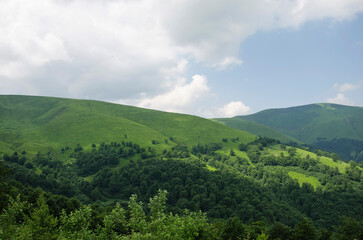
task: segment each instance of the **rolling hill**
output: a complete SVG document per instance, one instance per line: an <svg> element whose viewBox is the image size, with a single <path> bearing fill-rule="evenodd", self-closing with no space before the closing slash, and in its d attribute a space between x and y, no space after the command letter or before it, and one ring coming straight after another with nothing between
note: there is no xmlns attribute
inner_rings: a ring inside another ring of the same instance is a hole
<svg viewBox="0 0 363 240"><path fill-rule="evenodd" d="M239 116L229 119L218 120L223 122L228 126L243 130L263 136L268 136L283 140L281 136L271 131L273 130L304 143L318 147L324 150L338 153L344 160L358 160L358 156L362 150L361 146L363 142L363 108L333 104L321 103L295 107L276 109L269 109L254 114L243 116ZM256 131L254 127L248 127L247 123L239 121L241 119L251 121L255 123L268 127L267 129L259 125ZM338 139L340 144L344 144L344 149L335 150Z"/></svg>
<svg viewBox="0 0 363 240"><path fill-rule="evenodd" d="M0 152L8 152L25 150L32 152L42 151L80 144L86 146L96 143L118 141L132 141L144 146L151 145L153 140L157 149L169 148L177 144L183 144L189 146L214 142L220 142L222 138L238 138L247 143L254 140L255 136L249 133L233 129L203 118L188 115L162 112L134 107L91 100L78 100L47 97L25 96L0 96Z"/></svg>
<svg viewBox="0 0 363 240"><path fill-rule="evenodd" d="M305 143L313 143L322 140L331 140L335 138L346 138L359 140L363 140L363 107L355 107L324 103L322 104L314 104L296 107L265 110L255 114L244 116L238 116L241 118L256 122L272 128L287 135L295 138Z"/></svg>

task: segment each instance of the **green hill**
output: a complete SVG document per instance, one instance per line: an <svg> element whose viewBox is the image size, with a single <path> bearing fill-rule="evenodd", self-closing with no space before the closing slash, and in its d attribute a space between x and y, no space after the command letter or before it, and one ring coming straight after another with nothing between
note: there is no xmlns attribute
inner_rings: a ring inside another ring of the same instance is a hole
<svg viewBox="0 0 363 240"><path fill-rule="evenodd" d="M214 119L215 121L226 125L230 127L251 133L255 135L277 139L284 143L295 142L299 143L300 141L292 137L286 135L282 133L264 125L238 117L235 117L231 118L220 118Z"/></svg>
<svg viewBox="0 0 363 240"><path fill-rule="evenodd" d="M220 142L222 138L238 138L243 142L249 142L255 139L255 135L232 129L209 120L194 116L163 112L122 105L90 100L80 100L46 97L24 96L0 96L0 152L7 152L24 150L33 152L42 151L77 145L87 146L93 143L131 141L146 146L154 142L157 149L169 148L177 144L183 144L189 146L214 142Z"/></svg>
<svg viewBox="0 0 363 240"><path fill-rule="evenodd" d="M336 153L343 159L347 161L352 160L359 162L363 160L363 107L355 107L333 104L321 103L295 107L276 109L269 109L250 115L224 119L216 119L216 121L221 122L228 126L249 132L256 135L278 139L282 142L286 143L291 142L304 143L323 150Z"/></svg>
<svg viewBox="0 0 363 240"><path fill-rule="evenodd" d="M323 103L325 104L314 104L296 107L264 110L255 114L238 117L259 123L272 128L305 143L309 143L309 144L323 140L331 140L335 138L346 138L358 140L363 140L363 108Z"/></svg>

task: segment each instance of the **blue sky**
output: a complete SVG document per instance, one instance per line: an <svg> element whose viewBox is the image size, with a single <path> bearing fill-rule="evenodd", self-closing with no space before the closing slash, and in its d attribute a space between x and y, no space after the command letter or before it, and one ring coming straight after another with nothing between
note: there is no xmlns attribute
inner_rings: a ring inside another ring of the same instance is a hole
<svg viewBox="0 0 363 240"><path fill-rule="evenodd" d="M22 94L100 100L166 111L192 114L207 117L229 117L257 112L264 109L294 106L320 102L331 102L349 105L363 106L363 0L231 0L227 1L211 0L179 0L175 1L143 0L132 1L124 0L54 0L25 2L21 0L2 0L0 7L0 94Z"/></svg>
<svg viewBox="0 0 363 240"><path fill-rule="evenodd" d="M209 68L204 68L199 65L194 71L202 68L210 81L211 88L219 92L219 98L227 102L231 101L240 100L252 108L249 113L269 108L287 107L322 102L327 102L339 94L339 90L333 86L349 83L357 87L349 91L343 91L345 98L334 102L343 104L363 106L363 14L359 14L355 19L348 21L336 22L330 19L321 20L307 23L297 29L282 29L257 33L242 43L239 57L243 60L243 64L224 71L214 71Z"/></svg>

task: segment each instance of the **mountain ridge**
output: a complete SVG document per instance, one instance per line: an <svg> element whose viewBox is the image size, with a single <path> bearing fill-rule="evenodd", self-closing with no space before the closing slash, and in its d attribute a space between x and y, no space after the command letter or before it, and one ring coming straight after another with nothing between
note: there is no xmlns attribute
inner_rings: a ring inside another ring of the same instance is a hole
<svg viewBox="0 0 363 240"><path fill-rule="evenodd" d="M332 140L334 137L329 137L330 129L325 129L323 125L329 124L334 126L338 124L343 125L347 133L340 133L346 137L359 140L363 140L361 132L363 132L363 126L357 126L357 119L359 116L359 120L363 119L363 108L336 104L324 103L319 103L315 104L311 104L293 107L285 108L267 109L254 114L243 116L238 116L236 117L254 121L280 131L290 136L294 137L303 142L309 143L313 143L315 139L308 135L315 130L316 130L322 126L325 132L320 137L325 137ZM304 134L307 130L309 134ZM313 126L318 124L320 126Z"/></svg>
<svg viewBox="0 0 363 240"><path fill-rule="evenodd" d="M102 141L109 142L114 141L131 140L146 145L154 140L157 149L168 148L178 144L194 145L220 141L224 137L238 137L247 142L252 141L257 137L249 133L223 126L210 120L190 115L175 113L170 113L99 101L46 97L10 95L0 95L0 134L1 138L0 151L19 150L43 150L51 147L56 149L68 144L90 145L96 141Z"/></svg>

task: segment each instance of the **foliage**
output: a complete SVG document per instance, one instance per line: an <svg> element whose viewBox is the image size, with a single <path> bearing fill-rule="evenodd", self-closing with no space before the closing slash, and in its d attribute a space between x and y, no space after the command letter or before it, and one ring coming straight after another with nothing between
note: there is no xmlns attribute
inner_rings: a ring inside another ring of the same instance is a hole
<svg viewBox="0 0 363 240"><path fill-rule="evenodd" d="M335 138L331 140L325 140L319 141L311 145L313 146L313 147L324 150L324 151L333 152L337 154L343 159L346 161L353 160L357 162L362 161L363 159L363 158L360 158L360 152L363 152L363 140L358 140L346 138Z"/></svg>
<svg viewBox="0 0 363 240"><path fill-rule="evenodd" d="M304 214L321 226L330 227L338 222L336 214L355 217L355 212L362 209L361 171L359 167L352 162L345 174L320 162L312 152L312 157L292 147L279 148L276 141L266 138L260 138L247 145L246 155L255 165L251 165L248 160L240 157L243 152L231 149L223 155L219 144L201 145L194 146L194 151L210 150L208 154L198 153L199 159L190 156L187 146L177 145L159 157L155 153L132 142L113 143L96 145L90 150L81 150L73 153L73 164L64 164L51 154L37 154L31 161L26 155L22 156L28 161L33 163L34 168L29 169L14 161L6 161L8 165L14 168L14 180L54 193L76 198L85 203L96 201L113 203L118 200L125 200L132 194L136 194L144 201L156 194L158 189L166 189L169 193L168 208L175 213L181 213L186 209L206 212L209 217L227 219L236 215L244 222L262 221L271 224L277 221L293 227ZM115 158L124 164L113 167L105 163ZM53 207L49 211L55 211L58 217L62 208L51 202ZM137 155L146 152L151 158L134 160ZM83 165L79 163L88 160L100 164L95 167L91 163ZM14 159L15 154L7 156L7 159ZM94 175L84 178L86 173ZM300 185L292 180L299 179ZM73 209L62 203L64 208ZM291 149L292 154L286 154ZM314 184L315 190L311 185L306 183Z"/></svg>
<svg viewBox="0 0 363 240"><path fill-rule="evenodd" d="M213 236L213 231L209 231L211 227L205 215L201 213L186 212L180 216L165 212L166 191L159 191L159 193L150 200L149 207L150 213L146 214L141 203L136 202L136 194L130 198L127 211L117 205L113 208L111 212L105 215L101 224L95 228L91 228L92 214L92 210L90 206L85 206L69 214L64 211L60 217L59 220L50 214L43 197L38 198L38 207L28 214L24 211L30 208L26 202L21 202L19 198L15 200L11 200L9 206L0 215L0 239L218 239Z"/></svg>

